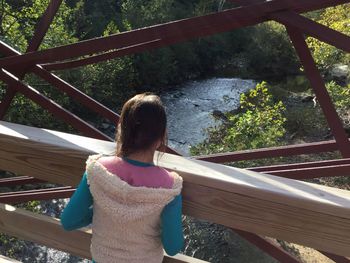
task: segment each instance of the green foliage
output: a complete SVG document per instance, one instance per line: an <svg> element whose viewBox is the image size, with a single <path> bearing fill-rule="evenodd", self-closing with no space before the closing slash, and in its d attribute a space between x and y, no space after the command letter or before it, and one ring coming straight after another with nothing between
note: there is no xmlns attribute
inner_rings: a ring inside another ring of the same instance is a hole
<svg viewBox="0 0 350 263"><path fill-rule="evenodd" d="M327 84L327 89L330 95L331 96L337 110L343 112L349 110L350 106L350 83L346 86L340 86L333 81L328 83Z"/></svg>
<svg viewBox="0 0 350 263"><path fill-rule="evenodd" d="M350 83L345 86L341 86L337 84L334 82L329 82L331 83L327 83L327 89L331 97L337 111L340 117L343 121L347 128L350 128Z"/></svg>
<svg viewBox="0 0 350 263"><path fill-rule="evenodd" d="M0 9L1 7L2 16L1 14L0 27L0 40L18 49L23 52L26 49L27 41L24 35L21 30L21 26L20 22L17 17L18 16L18 12L14 11L9 4L3 1L2 2Z"/></svg>
<svg viewBox="0 0 350 263"><path fill-rule="evenodd" d="M134 71L132 59L129 57L125 57L120 59L110 60L99 64L87 66L81 73L80 78L82 89L90 96L107 106L113 109L117 109L125 100L126 98L135 93L136 84L135 80L137 76Z"/></svg>
<svg viewBox="0 0 350 263"><path fill-rule="evenodd" d="M75 32L70 26L71 21L75 19L75 14L74 9L70 9L63 1L54 19L51 24L49 29L46 34L40 47L40 49L45 49L54 47L62 45L65 45L77 42L78 38L74 34ZM39 3L43 1L37 0Z"/></svg>
<svg viewBox="0 0 350 263"><path fill-rule="evenodd" d="M198 145L191 148L191 154L195 155L242 150L274 146L282 144L281 140L286 133L284 126L286 120L284 116L285 111L285 107L281 101L275 103L270 93L266 82L262 82L256 86L256 88L248 92L248 94L242 94L240 100L242 112L237 114L227 113L226 115L228 119L223 125L209 129L208 139Z"/></svg>
<svg viewBox="0 0 350 263"><path fill-rule="evenodd" d="M296 139L306 141L317 141L329 135L329 127L319 103L314 104L313 102L305 103L301 102L300 95L291 93L290 95L294 96L297 101L295 101L290 105L286 114L287 120L285 126L292 140ZM332 81L326 84L329 93L336 109L346 128L350 128L350 85L344 86L339 85ZM285 100L288 96L285 93Z"/></svg>
<svg viewBox="0 0 350 263"><path fill-rule="evenodd" d="M26 49L27 45L33 36L36 25L47 7L49 0L35 0L31 1L25 1L23 7L15 3L7 3L3 1L1 8L3 13L2 18L0 21L0 38L10 45L16 47L19 51L24 52ZM59 45L72 43L78 40L72 36L72 32L68 28L69 22L72 17L72 10L68 8L66 4L63 1L42 43L41 48L47 48Z"/></svg>
<svg viewBox="0 0 350 263"><path fill-rule="evenodd" d="M323 113L319 106L314 107L312 102L308 104L302 103L289 108L286 113L286 120L285 127L288 132L291 141L295 140L310 141L317 141L321 138L327 135L327 129L328 125ZM314 117L317 116L317 118Z"/></svg>
<svg viewBox="0 0 350 263"><path fill-rule="evenodd" d="M350 64L350 56L349 54L334 47L318 40L314 38L308 37L307 42L313 53L314 58L318 65L320 67L324 70L326 70L335 64L339 63ZM331 28L350 36L350 4L337 5L338 6L325 9L319 16L316 21Z"/></svg>
<svg viewBox="0 0 350 263"><path fill-rule="evenodd" d="M4 234L0 233L0 243L1 251L4 256L12 258L16 258L16 255L20 255L22 253L24 244L24 241L22 241L14 237Z"/></svg>
<svg viewBox="0 0 350 263"><path fill-rule="evenodd" d="M97 37L102 35L109 23L114 23L120 27L122 26L120 11L122 1L108 0L101 1L87 0L67 0L67 4L70 8L74 14L74 19L71 19L69 27L75 32L75 36L81 40Z"/></svg>
<svg viewBox="0 0 350 263"><path fill-rule="evenodd" d="M22 204L16 205L16 207L21 208L22 208L31 212L35 213L39 213L40 211L39 207L40 203L39 201L35 200L34 201L30 201Z"/></svg>
<svg viewBox="0 0 350 263"><path fill-rule="evenodd" d="M299 71L299 65L297 57L283 26L275 22L265 22L265 23L258 25L253 28L249 39L246 43L246 48L244 52L246 58L248 62L248 71L258 76L262 76L265 78L279 78L284 77L287 75L296 75Z"/></svg>

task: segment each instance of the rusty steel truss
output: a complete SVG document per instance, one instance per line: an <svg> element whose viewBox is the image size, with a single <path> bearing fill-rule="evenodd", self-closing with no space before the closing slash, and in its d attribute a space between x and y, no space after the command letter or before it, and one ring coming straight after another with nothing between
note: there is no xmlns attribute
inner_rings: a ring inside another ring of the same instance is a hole
<svg viewBox="0 0 350 263"><path fill-rule="evenodd" d="M341 153L342 159L303 163L249 168L254 171L297 179L306 179L318 177L343 176L350 176L350 142L325 86L324 81L316 66L305 40L306 34L350 53L350 37L311 20L300 14L333 6L350 3L349 0L232 0L238 7L207 15L180 20L129 31L44 50L37 51L60 5L63 0L51 0L45 12L36 27L33 38L29 43L26 53L22 54L0 40L0 53L4 56L0 61L0 79L9 86L0 103L0 119L3 119L15 95L21 93L39 105L87 136L112 141L112 139L80 118L65 109L22 81L26 73L33 73L102 117L114 123L118 123L119 115L71 85L51 72L53 70L60 70L83 66L178 43L192 39L211 35L253 25L272 20L284 25L298 55L335 139L328 141L259 149L195 157L196 159L220 163L276 157L337 151ZM32 200L43 200L70 197L75 189L63 186L54 188L4 193L0 193L0 202L17 203ZM281 262L299 262L298 260L266 239L251 233L235 230L239 235L248 240ZM25 175L0 180L0 186L43 183L39 180ZM336 262L350 262L347 258L327 253L320 252ZM168 147L167 152L179 154Z"/></svg>

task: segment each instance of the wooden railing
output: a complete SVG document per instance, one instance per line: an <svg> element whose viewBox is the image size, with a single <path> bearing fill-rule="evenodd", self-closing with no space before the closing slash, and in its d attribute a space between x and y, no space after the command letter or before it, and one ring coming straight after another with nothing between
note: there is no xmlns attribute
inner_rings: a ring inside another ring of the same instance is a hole
<svg viewBox="0 0 350 263"><path fill-rule="evenodd" d="M177 172L183 176L184 180L183 198L184 214L229 227L300 244L346 257L350 256L350 192L328 187L269 175L168 154L164 154L154 160L161 166ZM96 153L112 153L115 147L114 143L49 130L34 128L0 121L0 169L51 182L71 186L77 185L84 171L85 161L88 155ZM90 257L89 246L90 233L84 230L64 233L57 220L17 209L2 204L0 216L0 231L65 251L75 255Z"/></svg>
<svg viewBox="0 0 350 263"><path fill-rule="evenodd" d="M0 231L7 234L18 237L25 240L28 240L60 250L78 256L91 259L90 250L91 230L87 229L83 229L75 231L68 232L63 229L58 219L53 218L46 216L37 214L5 204L0 204L0 218L1 222ZM169 263L179 263L183 262L194 263L204 263L205 261L198 260L184 255L178 255L174 257L165 256L164 262ZM0 256L0 263L3 259Z"/></svg>
<svg viewBox="0 0 350 263"><path fill-rule="evenodd" d="M5 257L1 255L0 256L0 262L5 263L20 263L22 262L9 258Z"/></svg>

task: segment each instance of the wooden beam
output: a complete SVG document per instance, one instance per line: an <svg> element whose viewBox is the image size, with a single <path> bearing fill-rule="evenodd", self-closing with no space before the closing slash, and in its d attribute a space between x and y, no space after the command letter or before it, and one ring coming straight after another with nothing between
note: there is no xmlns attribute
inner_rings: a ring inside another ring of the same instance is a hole
<svg viewBox="0 0 350 263"><path fill-rule="evenodd" d="M0 204L0 232L26 240L35 242L63 251L74 251L74 255L80 256L86 258L90 257L89 249L91 236L91 231L84 229L79 231L65 232L61 225L59 220L57 219L42 215L37 214L5 204Z"/></svg>
<svg viewBox="0 0 350 263"><path fill-rule="evenodd" d="M250 6L230 9L208 15L174 21L158 25L116 34L106 37L101 37L72 44L16 56L8 57L0 59L0 67L6 67L16 65L26 66L31 65L52 62L101 52L105 52L109 50L123 48L148 42L160 39L166 45L178 43L190 39L206 36L260 23L268 20L269 13L283 11L287 9L293 10L297 12L302 12L311 11L320 8L350 2L349 0L286 0L282 1L278 0L273 0Z"/></svg>
<svg viewBox="0 0 350 263"><path fill-rule="evenodd" d="M155 162L163 167L177 172L183 176L184 180L183 198L185 214L201 219L261 235L268 236L300 244L343 256L350 256L349 246L350 242L350 192L333 188L267 175L245 170L207 162L199 161L168 154L164 154L159 158L155 157ZM116 147L114 143L53 131L28 127L4 122L0 122L0 169L35 177L55 183L74 186L78 184L84 171L85 161L88 155L94 153L112 153Z"/></svg>
<svg viewBox="0 0 350 263"><path fill-rule="evenodd" d="M5 263L21 263L21 262L14 259L10 258L0 255L0 262Z"/></svg>
<svg viewBox="0 0 350 263"><path fill-rule="evenodd" d="M54 218L34 213L5 204L0 204L0 232L26 240L30 241L53 248L78 256L91 259L90 249L91 231L87 228L80 230L67 232L62 227L59 220ZM166 263L204 263L206 262L183 255L178 255L174 257L165 256L164 261Z"/></svg>

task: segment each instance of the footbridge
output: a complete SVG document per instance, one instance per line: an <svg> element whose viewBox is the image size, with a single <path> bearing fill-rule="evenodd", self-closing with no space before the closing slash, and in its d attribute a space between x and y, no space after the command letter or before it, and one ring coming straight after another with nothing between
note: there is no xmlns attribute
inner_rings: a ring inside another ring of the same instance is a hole
<svg viewBox="0 0 350 263"><path fill-rule="evenodd" d="M166 153L155 160L160 166L179 173L184 179L184 214L196 218L226 226L276 259L281 262L300 262L295 257L265 238L270 237L292 242L316 249L336 262L350 262L350 192L306 182L300 180L321 177L350 176L350 142L327 91L324 83L305 41L305 36L311 36L350 53L350 37L320 24L302 15L303 13L350 2L345 0L230 0L237 6L211 14L180 20L43 50L38 50L42 40L60 5L63 0L51 0L47 9L38 23L33 37L28 46L26 53L22 54L0 40L0 79L8 87L0 102L0 119L3 119L15 95L22 94L74 128L81 135L76 135L0 121L0 169L18 175L0 180L0 186L8 186L49 182L60 186L38 190L0 193L0 232L54 248L85 258L91 258L89 248L91 233L89 229L67 232L63 230L58 219L33 213L17 208L13 204L34 200L46 200L70 197L84 172L84 164L88 155L96 153L112 154L116 146L112 139L87 122L62 107L23 81L24 76L28 73L33 73L87 108L113 123L118 123L119 115L91 98L56 75L52 71L74 68L170 45L192 39L232 30L272 20L284 25L320 104L335 140L286 146L186 158L180 156L175 150L168 148ZM248 169L240 169L224 165L226 163L244 160L321 153L335 151L340 153L340 159L260 167ZM184 255L173 257L166 256L164 262L204 262ZM17 262L0 256L1 261Z"/></svg>

